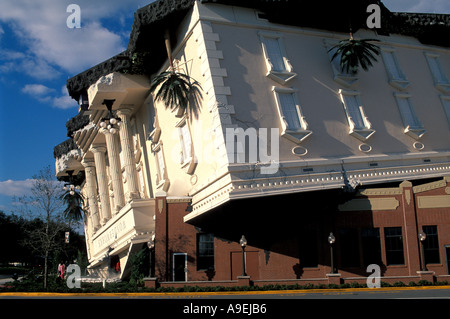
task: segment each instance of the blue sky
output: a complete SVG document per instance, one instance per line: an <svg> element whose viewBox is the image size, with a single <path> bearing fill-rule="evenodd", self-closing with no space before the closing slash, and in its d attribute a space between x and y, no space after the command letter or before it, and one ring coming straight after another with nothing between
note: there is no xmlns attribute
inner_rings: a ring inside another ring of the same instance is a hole
<svg viewBox="0 0 450 319"><path fill-rule="evenodd" d="M76 115L78 111L77 103L68 96L65 86L67 79L121 52L126 49L135 11L154 1L148 0L0 0L0 210L10 212L14 209L11 200L13 195L20 196L28 193L32 176L49 164L54 171L53 147L66 139L66 121ZM450 13L450 0L384 0L385 5L392 11ZM79 5L81 12L81 28L68 29L66 21L72 12L65 11L71 2Z"/></svg>

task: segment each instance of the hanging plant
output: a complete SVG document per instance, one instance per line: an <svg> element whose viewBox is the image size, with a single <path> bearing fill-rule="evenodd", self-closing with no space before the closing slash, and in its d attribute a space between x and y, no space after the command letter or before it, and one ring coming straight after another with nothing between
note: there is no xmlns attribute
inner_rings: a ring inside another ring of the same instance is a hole
<svg viewBox="0 0 450 319"><path fill-rule="evenodd" d="M194 92L198 92L200 88L200 84L187 75L174 70L170 70L157 75L153 80L150 89L152 93L158 88L159 88L155 95L155 100L163 102L167 108L172 109L179 107L186 109L188 106L190 98Z"/></svg>
<svg viewBox="0 0 450 319"><path fill-rule="evenodd" d="M338 44L329 49L329 52L335 49L337 50L332 57L332 61L339 56L341 57L340 62L341 71L352 74L357 74L359 67L362 67L366 71L373 65L371 61L376 62L377 60L376 56L380 55L380 47L369 42L380 42L376 39L368 39L354 40L352 33L350 33L350 38L345 40L341 40Z"/></svg>
<svg viewBox="0 0 450 319"><path fill-rule="evenodd" d="M190 76L180 72L174 66L173 60L171 52L170 43L168 32L166 32L165 43L170 67L168 71L163 72L153 78L150 88L150 92L153 93L156 91L155 96L155 100L164 102L166 108L173 109L179 107L184 109L188 108L190 99L198 97L201 87L199 83L190 77Z"/></svg>
<svg viewBox="0 0 450 319"><path fill-rule="evenodd" d="M64 210L64 214L66 218L77 221L82 220L83 216L83 210L82 208L84 203L84 199L81 193L80 193L76 191L72 191L68 190L62 196L63 201L66 205L66 209Z"/></svg>

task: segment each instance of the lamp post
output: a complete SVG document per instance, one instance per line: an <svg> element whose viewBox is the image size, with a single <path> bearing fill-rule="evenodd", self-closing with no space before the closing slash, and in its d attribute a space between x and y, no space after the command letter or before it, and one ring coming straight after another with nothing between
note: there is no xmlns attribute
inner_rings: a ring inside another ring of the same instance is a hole
<svg viewBox="0 0 450 319"><path fill-rule="evenodd" d="M334 242L335 244L336 239L333 233L331 231L328 237L328 241L330 245L331 263L331 274L334 274L335 272L334 264L333 247Z"/></svg>
<svg viewBox="0 0 450 319"><path fill-rule="evenodd" d="M426 238L426 235L424 231L422 230L418 235L421 245L422 264L422 271L427 271L425 258L424 249L424 242Z"/></svg>
<svg viewBox="0 0 450 319"><path fill-rule="evenodd" d="M244 235L243 234L240 240L240 244L242 248L242 253L243 271L242 276L247 276L246 273L245 253L245 248L247 244L247 241Z"/></svg>

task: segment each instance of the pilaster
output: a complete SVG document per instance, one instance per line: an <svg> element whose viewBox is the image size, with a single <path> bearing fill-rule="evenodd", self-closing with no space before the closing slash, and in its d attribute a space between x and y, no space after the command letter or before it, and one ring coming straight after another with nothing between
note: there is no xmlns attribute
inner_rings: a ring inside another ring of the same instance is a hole
<svg viewBox="0 0 450 319"><path fill-rule="evenodd" d="M405 259L405 263L408 267L409 275L415 275L416 271L420 269L419 246L418 240L417 223L415 203L412 183L408 181L404 181L399 185L403 192L403 210L404 230L403 239Z"/></svg>
<svg viewBox="0 0 450 319"><path fill-rule="evenodd" d="M224 80L227 76L227 70L221 67L221 60L224 59L222 51L217 49L216 45L220 40L219 34L215 33L210 22L204 21L200 21L194 29L193 34L194 38L198 44L197 54L201 62L201 70L204 80L203 91L206 93L208 110L213 114L213 122L212 129L215 134L215 144L218 154L217 162L219 166L223 166L228 165L228 157L225 142L225 132L227 127L234 127L231 116L235 114L233 105L229 105L228 98L231 94L230 86L226 86Z"/></svg>
<svg viewBox="0 0 450 319"><path fill-rule="evenodd" d="M106 160L105 158L106 146L92 145L90 149L94 155L97 177L97 181L98 185L99 195L101 206L101 213L100 220L102 227L111 217L111 212L109 196L108 187L108 183L106 171Z"/></svg>

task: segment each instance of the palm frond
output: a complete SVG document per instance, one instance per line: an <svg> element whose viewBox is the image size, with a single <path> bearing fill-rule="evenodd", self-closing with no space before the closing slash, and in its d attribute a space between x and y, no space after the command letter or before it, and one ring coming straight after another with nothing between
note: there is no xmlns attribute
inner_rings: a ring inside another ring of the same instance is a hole
<svg viewBox="0 0 450 319"><path fill-rule="evenodd" d="M83 211L82 207L84 203L84 199L83 195L75 191L74 194L70 194L70 191L66 191L62 196L62 198L66 205L66 209L64 210L64 214L66 218L78 221L82 219L83 217Z"/></svg>
<svg viewBox="0 0 450 319"><path fill-rule="evenodd" d="M341 71L343 72L356 74L359 67L363 68L366 72L373 64L372 61L376 62L377 60L376 56L380 55L380 50L378 46L371 43L368 41L375 42L380 41L376 39L366 39L356 40L351 37L350 39L342 40L336 45L329 49L329 52L335 49L336 50L331 59L332 61L336 58L340 56L341 57L340 62Z"/></svg>
<svg viewBox="0 0 450 319"><path fill-rule="evenodd" d="M166 108L173 109L178 107L187 108L189 104L189 100L194 92L199 92L200 84L187 75L185 74L173 71L166 71L154 77L150 87L150 92L153 93L156 91L154 100L161 101L165 104Z"/></svg>

